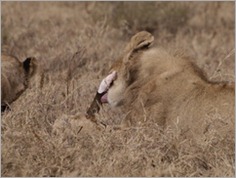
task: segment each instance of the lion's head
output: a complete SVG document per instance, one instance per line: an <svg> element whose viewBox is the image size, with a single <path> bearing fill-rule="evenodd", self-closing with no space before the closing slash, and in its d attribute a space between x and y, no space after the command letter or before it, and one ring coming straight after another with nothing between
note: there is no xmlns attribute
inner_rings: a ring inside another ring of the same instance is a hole
<svg viewBox="0 0 236 178"><path fill-rule="evenodd" d="M2 54L1 57L1 83L2 81L1 88L1 101L2 111L5 110L5 107L8 106L22 94L28 86L30 78L33 76L37 67L37 61L34 57L30 57L26 58L23 62L20 62L19 59L13 56Z"/></svg>

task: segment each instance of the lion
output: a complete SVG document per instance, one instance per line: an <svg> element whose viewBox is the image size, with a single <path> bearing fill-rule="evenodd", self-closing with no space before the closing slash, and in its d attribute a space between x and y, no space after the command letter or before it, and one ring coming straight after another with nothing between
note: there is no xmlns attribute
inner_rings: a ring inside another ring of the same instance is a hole
<svg viewBox="0 0 236 178"><path fill-rule="evenodd" d="M26 58L23 62L20 62L20 61L17 57L5 54L2 54L1 57L1 111L3 111L14 101L25 91L28 86L30 78L34 76L37 69L37 62L36 58L32 57L30 57Z"/></svg>
<svg viewBox="0 0 236 178"><path fill-rule="evenodd" d="M99 111L100 104L108 103L113 107L121 107L126 115L121 124L125 126L133 126L150 120L162 127L175 129L186 135L191 135L195 137L201 138L212 130L214 130L221 134L221 136L229 134L234 135L234 104L235 90L234 83L222 82L213 82L209 81L203 71L198 68L191 60L190 58L179 52L173 51L168 51L159 47L151 47L154 37L146 31L142 31L133 36L125 49L124 54L121 58L117 60L111 68L110 72L117 72L109 82L104 82L106 77L101 84L100 87L106 84L100 92L98 92L87 113L88 115L92 116Z"/></svg>

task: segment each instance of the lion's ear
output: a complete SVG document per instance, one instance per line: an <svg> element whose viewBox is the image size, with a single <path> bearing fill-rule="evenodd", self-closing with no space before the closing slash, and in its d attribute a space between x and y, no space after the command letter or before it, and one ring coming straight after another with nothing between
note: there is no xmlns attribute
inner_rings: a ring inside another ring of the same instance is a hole
<svg viewBox="0 0 236 178"><path fill-rule="evenodd" d="M142 50L148 49L148 48L152 43L153 45L154 37L154 36L148 32L144 31L141 31L133 36L128 44L125 49L125 54L123 58L123 62L125 63L129 61L135 53L140 52Z"/></svg>
<svg viewBox="0 0 236 178"><path fill-rule="evenodd" d="M23 62L23 67L27 74L33 73L31 72L34 71L37 65L37 61L36 58L32 57L30 57L26 58Z"/></svg>
<svg viewBox="0 0 236 178"><path fill-rule="evenodd" d="M128 44L125 49L125 52L128 53L132 53L138 50L147 48L152 44L154 40L154 36L148 32L146 31L142 31L138 33L133 36Z"/></svg>
<svg viewBox="0 0 236 178"><path fill-rule="evenodd" d="M28 72L29 74L31 60L31 57L27 58L23 61L23 67L27 74Z"/></svg>

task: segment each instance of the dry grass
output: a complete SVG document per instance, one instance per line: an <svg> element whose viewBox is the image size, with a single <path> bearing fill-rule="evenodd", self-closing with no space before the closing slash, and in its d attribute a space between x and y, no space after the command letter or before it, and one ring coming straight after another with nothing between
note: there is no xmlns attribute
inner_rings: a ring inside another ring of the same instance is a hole
<svg viewBox="0 0 236 178"><path fill-rule="evenodd" d="M121 54L124 46L130 37L139 30L147 29L155 35L157 45L172 47L181 47L194 58L196 62L207 74L212 80L223 80L234 81L234 22L234 2L188 2L184 3L176 2L168 3L164 2L150 3L105 2L101 3L67 2L2 2L1 15L2 38L1 44L8 46L7 51L23 59L28 56L34 56L39 59L40 64L43 68L44 76L42 90L34 85L26 90L20 98L12 104L12 111L7 111L2 115L1 130L2 135L1 170L1 176L234 176L235 171L234 148L234 137L222 140L213 133L201 143L197 144L168 129L163 131L154 123L148 122L139 127L134 127L121 130L116 129L125 113L122 113L122 109L112 109L108 106L104 106L102 111L97 118L108 125L107 127L97 126L84 118L84 114L93 98L100 81L105 75L113 61Z"/></svg>

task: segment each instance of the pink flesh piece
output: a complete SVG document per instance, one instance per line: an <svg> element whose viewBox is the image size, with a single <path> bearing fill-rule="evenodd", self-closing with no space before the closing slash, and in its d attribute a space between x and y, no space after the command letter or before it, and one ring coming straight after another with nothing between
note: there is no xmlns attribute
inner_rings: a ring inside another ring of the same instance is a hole
<svg viewBox="0 0 236 178"><path fill-rule="evenodd" d="M101 98L101 102L104 103L108 103L107 96L109 94L105 93Z"/></svg>
<svg viewBox="0 0 236 178"><path fill-rule="evenodd" d="M107 77L103 79L99 86L98 91L98 93L102 93L107 91L110 87L111 83L115 80L116 80L117 76L116 71L113 71L112 73L107 76Z"/></svg>
<svg viewBox="0 0 236 178"><path fill-rule="evenodd" d="M112 82L112 81L116 80L117 76L116 70L115 72L114 70L111 74L106 77L107 84L110 86L110 85Z"/></svg>

